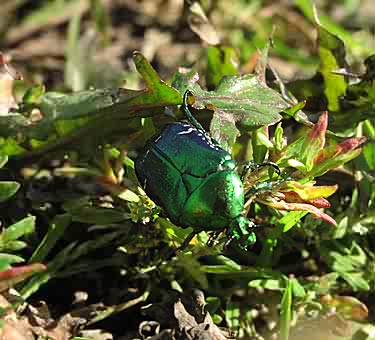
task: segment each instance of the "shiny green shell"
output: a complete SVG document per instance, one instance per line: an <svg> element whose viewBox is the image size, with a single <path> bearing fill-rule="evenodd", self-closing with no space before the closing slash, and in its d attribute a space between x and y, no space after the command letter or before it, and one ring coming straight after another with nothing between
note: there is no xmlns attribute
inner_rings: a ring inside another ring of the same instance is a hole
<svg viewBox="0 0 375 340"><path fill-rule="evenodd" d="M235 171L236 165L230 154L207 138L202 132L191 125L182 123L172 123L164 126L160 133L151 138L148 142L143 153L135 160L135 170L140 183L151 199L165 210L172 222L181 227L186 227L190 226L197 230L210 230L225 229L236 219L240 216L244 207L244 193L242 181Z"/></svg>

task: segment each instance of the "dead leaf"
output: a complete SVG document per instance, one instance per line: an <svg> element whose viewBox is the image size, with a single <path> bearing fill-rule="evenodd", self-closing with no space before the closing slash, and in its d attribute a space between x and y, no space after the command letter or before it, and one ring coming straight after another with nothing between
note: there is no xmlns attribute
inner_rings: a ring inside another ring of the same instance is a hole
<svg viewBox="0 0 375 340"><path fill-rule="evenodd" d="M210 22L204 12L201 6L198 2L193 2L189 9L188 22L190 27L192 31L196 33L202 40L211 45L217 45L220 43L221 39L219 34L214 27Z"/></svg>
<svg viewBox="0 0 375 340"><path fill-rule="evenodd" d="M22 78L20 74L9 64L5 55L0 52L0 114L6 114L13 108L17 108L16 102L13 96L13 85L14 81Z"/></svg>

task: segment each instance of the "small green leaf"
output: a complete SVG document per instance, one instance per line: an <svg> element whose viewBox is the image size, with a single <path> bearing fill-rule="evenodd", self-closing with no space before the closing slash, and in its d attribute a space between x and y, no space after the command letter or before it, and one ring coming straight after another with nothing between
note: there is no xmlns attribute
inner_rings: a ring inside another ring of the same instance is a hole
<svg viewBox="0 0 375 340"><path fill-rule="evenodd" d="M23 236L29 234L33 232L35 228L35 222L36 218L33 216L29 216L19 221L5 229L3 231L1 235L2 242L5 244L10 241L14 241Z"/></svg>
<svg viewBox="0 0 375 340"><path fill-rule="evenodd" d="M340 276L352 287L354 291L370 291L370 286L368 280L364 277L363 273L349 272L339 272Z"/></svg>
<svg viewBox="0 0 375 340"><path fill-rule="evenodd" d="M201 265L198 260L199 259L195 257L190 253L186 253L184 254L178 254L178 266L182 267L185 273L186 273L204 289L207 289L209 286L207 276L205 272L201 270Z"/></svg>
<svg viewBox="0 0 375 340"><path fill-rule="evenodd" d="M20 187L20 184L16 182L10 181L1 181L0 184L0 202L3 202L11 197L17 192Z"/></svg>
<svg viewBox="0 0 375 340"><path fill-rule="evenodd" d="M293 281L292 282L292 290L293 296L300 298L304 298L306 296L306 292L302 285L301 285L297 279L293 278L289 280Z"/></svg>
<svg viewBox="0 0 375 340"><path fill-rule="evenodd" d="M366 137L360 137L358 138L350 138L339 144L327 147L322 150L315 155L313 161L313 166L310 172L309 171L309 176L313 177L317 177L322 175L328 171L346 163L355 158L363 151L358 147L366 141Z"/></svg>
<svg viewBox="0 0 375 340"><path fill-rule="evenodd" d="M261 288L269 290L279 291L283 289L285 284L284 279L258 279L256 280L251 280L249 283L249 287L256 288Z"/></svg>
<svg viewBox="0 0 375 340"><path fill-rule="evenodd" d="M4 155L1 155L0 153L0 168L4 167L4 166L8 161L8 156Z"/></svg>
<svg viewBox="0 0 375 340"><path fill-rule="evenodd" d="M278 159L278 154L284 150L287 146L286 138L284 136L284 130L283 130L281 122L277 124L274 134L274 148L275 158Z"/></svg>
<svg viewBox="0 0 375 340"><path fill-rule="evenodd" d="M138 105L142 107L152 106L153 105L162 106L177 105L182 104L182 95L173 88L162 81L155 70L148 61L142 54L138 52L134 52L133 57L134 62L136 66L137 70L145 81L147 90L143 92L140 96L132 101L132 105Z"/></svg>
<svg viewBox="0 0 375 340"><path fill-rule="evenodd" d="M281 302L280 319L280 340L288 340L289 338L289 334L292 316L292 307L293 287L293 283L294 279L289 279L287 282L287 286L286 286Z"/></svg>
<svg viewBox="0 0 375 340"><path fill-rule="evenodd" d="M0 154L8 156L18 155L23 154L26 150L21 146L20 146L18 140L17 142L15 138L4 138L0 137Z"/></svg>
<svg viewBox="0 0 375 340"><path fill-rule="evenodd" d="M331 111L339 111L340 107L339 98L345 95L347 87L347 81L340 75L334 74L334 71L348 67L345 58L346 51L343 41L337 36L326 29L321 25L317 16L316 15L315 19L318 30L318 40L319 46L320 66L319 71L323 76L325 87L324 93L328 101L328 109Z"/></svg>
<svg viewBox="0 0 375 340"><path fill-rule="evenodd" d="M0 253L0 272L9 268L11 264L24 262L24 260L22 257L15 255L3 253Z"/></svg>
<svg viewBox="0 0 375 340"><path fill-rule="evenodd" d="M30 129L31 122L30 120L21 114L16 112L8 112L10 113L0 115L0 134L2 138L11 137L24 133L29 127Z"/></svg>
<svg viewBox="0 0 375 340"><path fill-rule="evenodd" d="M206 75L207 87L211 89L216 87L219 83L222 78L227 75L238 75L237 67L239 60L235 49L231 47L223 47L213 46L208 48L207 49L207 66Z"/></svg>
<svg viewBox="0 0 375 340"><path fill-rule="evenodd" d="M212 273L216 273L216 274L220 273L222 274L226 273L241 272L242 268L241 266L234 261L225 256L221 255L215 257L215 262L217 262L213 265L204 265L200 268L203 272Z"/></svg>
<svg viewBox="0 0 375 340"><path fill-rule="evenodd" d="M22 99L23 104L29 104L27 105L35 104L39 103L42 97L45 92L45 87L42 85L38 85L35 85L27 89Z"/></svg>
<svg viewBox="0 0 375 340"><path fill-rule="evenodd" d="M253 157L252 157L255 163L260 163L264 160L268 150L268 148L272 148L272 144L268 139L267 134L268 136L268 131L267 127L262 127L254 130L251 137L252 147Z"/></svg>
<svg viewBox="0 0 375 340"><path fill-rule="evenodd" d="M239 304L234 302L231 302L227 304L225 312L225 319L227 323L230 328L235 330L239 328L240 326L240 320L241 314L239 306Z"/></svg>
<svg viewBox="0 0 375 340"><path fill-rule="evenodd" d="M371 169L375 169L375 143L367 143L363 148L363 152L364 158L365 158L369 168Z"/></svg>
<svg viewBox="0 0 375 340"><path fill-rule="evenodd" d="M51 222L47 232L43 239L37 247L29 260L31 262L40 262L45 260L50 252L63 235L66 230L71 223L71 216L68 214L64 214L60 215L56 215Z"/></svg>
<svg viewBox="0 0 375 340"><path fill-rule="evenodd" d="M127 219L127 215L123 212L113 209L109 208L105 208L85 206L81 206L67 211L71 214L73 222L74 221L85 223L104 224L108 224L115 223L123 221Z"/></svg>
<svg viewBox="0 0 375 340"><path fill-rule="evenodd" d="M193 230L191 227L185 229L178 227L172 223L169 219L163 218L159 218L158 221L160 224L161 228L165 234L168 239L174 239L174 241L177 241L182 243L183 241Z"/></svg>
<svg viewBox="0 0 375 340"><path fill-rule="evenodd" d="M16 240L14 241L9 241L4 244L4 248L2 249L5 249L10 252L16 252L20 250L25 248L27 245L25 242Z"/></svg>
<svg viewBox="0 0 375 340"><path fill-rule="evenodd" d="M284 216L280 219L278 220L278 224L283 225L283 232L286 232L299 222L308 212L306 211L290 211Z"/></svg>
<svg viewBox="0 0 375 340"><path fill-rule="evenodd" d="M299 159L301 162L305 164L308 170L311 170L313 163L313 158L315 154L322 150L325 144L325 136L328 124L328 112L324 112L319 118L318 122L314 126L308 134L304 140L301 147L301 151Z"/></svg>

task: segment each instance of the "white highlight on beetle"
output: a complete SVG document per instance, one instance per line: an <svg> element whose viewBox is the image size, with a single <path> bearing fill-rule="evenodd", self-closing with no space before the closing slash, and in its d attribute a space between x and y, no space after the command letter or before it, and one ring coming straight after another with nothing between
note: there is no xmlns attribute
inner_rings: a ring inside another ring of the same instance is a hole
<svg viewBox="0 0 375 340"><path fill-rule="evenodd" d="M182 135L189 134L195 131L199 131L197 129L188 125L182 125L185 127L190 127L187 130L179 132L178 135ZM206 141L210 148L211 148L217 151L220 149L211 143L209 142L208 142L206 138L205 138L202 133L198 132L197 136L201 137L202 136L204 137L200 138L203 140L201 141Z"/></svg>
<svg viewBox="0 0 375 340"><path fill-rule="evenodd" d="M191 133L196 130L196 129L192 127L191 126L188 130L179 132L178 135L188 134Z"/></svg>

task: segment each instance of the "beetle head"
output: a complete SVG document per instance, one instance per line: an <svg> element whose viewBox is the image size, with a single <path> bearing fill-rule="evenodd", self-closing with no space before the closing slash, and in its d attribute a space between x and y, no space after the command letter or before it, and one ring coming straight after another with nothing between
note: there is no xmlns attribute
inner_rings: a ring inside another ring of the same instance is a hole
<svg viewBox="0 0 375 340"><path fill-rule="evenodd" d="M254 223L248 219L242 216L238 216L238 217L234 219L230 225L228 230L229 242L236 240L240 248L244 250L248 250L256 241L255 233L250 230L252 227L256 227Z"/></svg>

